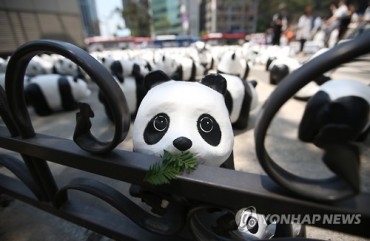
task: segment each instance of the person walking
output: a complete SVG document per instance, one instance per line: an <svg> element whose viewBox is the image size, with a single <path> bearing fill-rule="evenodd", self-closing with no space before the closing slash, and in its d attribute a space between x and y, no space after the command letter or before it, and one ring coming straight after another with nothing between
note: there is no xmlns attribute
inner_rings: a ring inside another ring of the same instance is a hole
<svg viewBox="0 0 370 241"><path fill-rule="evenodd" d="M348 7L345 0L339 0L338 5L333 11L333 15L327 20L328 26L326 33L327 37L326 38L326 45L330 45L327 43L329 42L329 38L333 31L338 31L336 41L337 42L342 39L347 29L349 22L350 24L350 19Z"/></svg>
<svg viewBox="0 0 370 241"><path fill-rule="evenodd" d="M306 41L312 38L312 32L314 21L312 14L313 10L311 6L307 6L302 16L300 16L299 21L298 19L296 38L300 43L300 53L303 53L304 46Z"/></svg>
<svg viewBox="0 0 370 241"><path fill-rule="evenodd" d="M280 3L278 9L278 13L274 14L273 16L271 25L272 29L272 45L280 45L280 41L282 33L283 32L287 29L288 23L288 22L286 14L286 6L284 3Z"/></svg>

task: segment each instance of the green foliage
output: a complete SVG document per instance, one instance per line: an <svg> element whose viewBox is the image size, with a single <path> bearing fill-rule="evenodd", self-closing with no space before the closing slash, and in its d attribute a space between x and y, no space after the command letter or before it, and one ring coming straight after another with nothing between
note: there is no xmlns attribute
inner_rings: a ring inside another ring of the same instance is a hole
<svg viewBox="0 0 370 241"><path fill-rule="evenodd" d="M149 13L149 0L126 0L123 7L122 15L125 21L126 25L131 31L132 36L141 37L150 36L151 34L150 30L151 26L151 17Z"/></svg>
<svg viewBox="0 0 370 241"><path fill-rule="evenodd" d="M145 177L144 181L145 181L153 185L157 185L168 184L171 180L175 179L177 175L181 175L185 171L188 173L195 170L198 164L196 159L193 154L188 151L180 154L173 154L165 150L164 149L164 154L162 158L162 163L157 162L150 167Z"/></svg>

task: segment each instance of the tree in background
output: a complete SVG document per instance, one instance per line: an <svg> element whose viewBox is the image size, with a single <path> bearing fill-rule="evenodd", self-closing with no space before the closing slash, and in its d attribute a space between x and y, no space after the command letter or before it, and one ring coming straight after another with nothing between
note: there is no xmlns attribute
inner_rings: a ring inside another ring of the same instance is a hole
<svg viewBox="0 0 370 241"><path fill-rule="evenodd" d="M127 0L123 2L123 8L122 15L125 20L126 25L131 31L132 36L138 37L142 37L151 36L151 16L149 6L149 0Z"/></svg>

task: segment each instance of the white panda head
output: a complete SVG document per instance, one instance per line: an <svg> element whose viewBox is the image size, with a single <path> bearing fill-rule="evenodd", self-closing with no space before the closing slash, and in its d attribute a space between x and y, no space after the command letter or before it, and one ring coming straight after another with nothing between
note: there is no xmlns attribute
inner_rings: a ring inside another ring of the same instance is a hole
<svg viewBox="0 0 370 241"><path fill-rule="evenodd" d="M172 153L180 153L185 151L189 151L194 154L200 163L213 166L219 166L225 162L231 155L233 147L233 132L223 95L226 90L226 81L219 75L208 75L199 82L187 82L170 80L168 76L162 71L154 71L145 76L145 83L147 88L156 84L154 87L150 89L140 104L134 124L133 135L133 143L134 151L158 156L162 156L165 149Z"/></svg>
<svg viewBox="0 0 370 241"><path fill-rule="evenodd" d="M87 85L87 83L83 80L75 77L69 76L68 75L68 80L70 84L73 96L76 101L81 100L86 98L90 96L91 94L91 92Z"/></svg>
<svg viewBox="0 0 370 241"><path fill-rule="evenodd" d="M101 55L96 57L98 61L100 61L105 68L110 71L112 70L110 68L112 64L116 59L111 55L106 53L104 53L102 54Z"/></svg>
<svg viewBox="0 0 370 241"><path fill-rule="evenodd" d="M134 62L138 67L138 68L134 70L134 75L139 75L144 76L150 72L150 70L151 72L153 67L152 64L150 62L144 59L138 59L140 58L133 60Z"/></svg>
<svg viewBox="0 0 370 241"><path fill-rule="evenodd" d="M1 58L0 59L0 73L5 73L7 67L8 61L8 60Z"/></svg>
<svg viewBox="0 0 370 241"><path fill-rule="evenodd" d="M115 76L122 82L125 77L132 76L140 75L140 67L135 61L124 59L120 59L122 60L118 60L114 61L110 67L110 69L111 73Z"/></svg>
<svg viewBox="0 0 370 241"><path fill-rule="evenodd" d="M29 63L28 63L25 74L29 76L34 76L47 73L42 63L42 61L40 57L36 56L34 57L33 57Z"/></svg>
<svg viewBox="0 0 370 241"><path fill-rule="evenodd" d="M247 63L246 59L244 59L240 51L229 50L231 51L226 51L222 56L218 64L217 69L218 72L221 73L229 74L238 76L244 79L246 78L246 71L250 69Z"/></svg>
<svg viewBox="0 0 370 241"><path fill-rule="evenodd" d="M69 59L64 57L60 57L54 62L54 66L56 73L64 75L68 75L77 76L79 75L79 69L78 65Z"/></svg>
<svg viewBox="0 0 370 241"><path fill-rule="evenodd" d="M178 65L175 59L167 55L164 54L159 56L155 58L156 69L161 70L169 76L176 72Z"/></svg>

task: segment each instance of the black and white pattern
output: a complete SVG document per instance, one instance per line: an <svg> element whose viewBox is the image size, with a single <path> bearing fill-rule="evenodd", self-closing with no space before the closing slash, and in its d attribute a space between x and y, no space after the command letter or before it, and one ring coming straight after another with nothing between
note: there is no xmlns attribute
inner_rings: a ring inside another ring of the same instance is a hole
<svg viewBox="0 0 370 241"><path fill-rule="evenodd" d="M71 76L51 74L46 75L40 75L29 79L24 91L25 91L25 96L27 103L33 106L36 113L42 116L49 115L58 111L68 111L77 109L79 101L90 96L91 92L83 80Z"/></svg>

